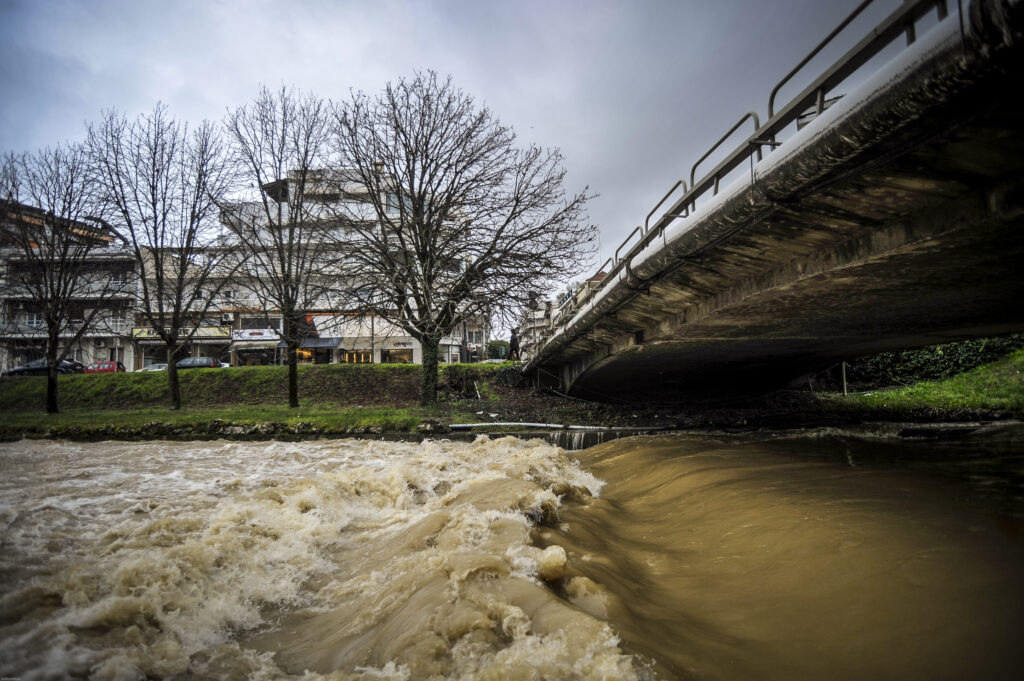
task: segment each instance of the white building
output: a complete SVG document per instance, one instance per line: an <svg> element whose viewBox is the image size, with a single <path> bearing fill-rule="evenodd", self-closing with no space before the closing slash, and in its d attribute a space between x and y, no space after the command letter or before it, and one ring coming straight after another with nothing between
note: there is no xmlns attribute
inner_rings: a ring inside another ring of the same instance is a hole
<svg viewBox="0 0 1024 681"><path fill-rule="evenodd" d="M250 273L214 283L220 291L206 291L182 337L194 329L193 340L180 350L177 357L208 356L235 366L284 363L281 311L263 299ZM114 291L106 290L101 311L70 350L68 357L86 363L101 360L122 361L130 371L167 361L166 346L155 329L143 320L138 308L138 264L130 251L112 248L113 238L106 236L107 247L95 249L92 259L98 268L111 268ZM326 294L302 310L306 325L298 356L300 363L422 363L421 344L386 317L348 313L343 302ZM15 285L10 274L18 262L17 251L0 243L0 364L5 369L41 357L45 350L46 329L30 293ZM490 330L488 320L481 318L461 324L451 335L442 339L439 360L444 363L485 360ZM95 302L84 290L72 312L84 318ZM324 279L340 279L337 262L317 273ZM286 180L266 191L288 192ZM333 238L344 239L344 228L339 228ZM211 248L230 249L230 244L222 242Z"/></svg>
<svg viewBox="0 0 1024 681"><path fill-rule="evenodd" d="M320 240L317 246L322 249L324 265L310 276L313 293L302 311L305 322L304 337L299 346L298 359L300 363L422 363L422 349L420 343L387 317L350 312L345 299L345 255L359 244L331 206L347 200L345 212L349 220L365 211L364 219L373 219L370 209L358 200L362 186L336 173L327 178L320 170L307 172L305 188L306 207L315 224L307 233ZM286 346L282 334L282 313L262 297L257 267L249 266L246 275L237 277L229 290L226 286L219 307L222 321L230 333L230 364L237 365L283 363ZM466 324L441 341L440 361L444 363L485 359L488 328L487 320L480 319ZM286 221L297 178L294 172L289 177L263 186L264 196L281 207L280 218ZM222 215L222 221L240 220L255 225L267 219L263 204L239 204L227 215Z"/></svg>
<svg viewBox="0 0 1024 681"><path fill-rule="evenodd" d="M0 237L0 364L5 369L45 356L48 331L38 296L38 282L34 285L28 270L42 266L43 259L30 258L18 242L28 231L19 231L18 221L30 221L36 228L69 230L76 238L91 242L87 255L76 261L77 267L89 272L71 288L68 298L68 318L60 335L69 359L87 364L94 361L111 360L129 363L133 361L133 348L129 338L133 315L135 276L135 261L130 252L118 248L113 237L98 225L84 222L60 221L38 209L18 204L6 204L0 217L3 227ZM83 330L77 341L72 341L79 330Z"/></svg>

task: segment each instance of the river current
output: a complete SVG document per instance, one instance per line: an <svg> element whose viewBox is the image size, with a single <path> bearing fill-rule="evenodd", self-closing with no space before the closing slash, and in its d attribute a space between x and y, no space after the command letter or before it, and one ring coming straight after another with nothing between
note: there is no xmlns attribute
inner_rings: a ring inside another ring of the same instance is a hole
<svg viewBox="0 0 1024 681"><path fill-rule="evenodd" d="M1019 449L999 443L1000 438L942 446L866 442L819 432L768 436L665 436L623 439L572 453L537 440L478 438L474 443L377 441L80 443L33 441L0 444L0 677L24 679L524 679L1021 679L1019 644L1024 625L1024 522Z"/></svg>

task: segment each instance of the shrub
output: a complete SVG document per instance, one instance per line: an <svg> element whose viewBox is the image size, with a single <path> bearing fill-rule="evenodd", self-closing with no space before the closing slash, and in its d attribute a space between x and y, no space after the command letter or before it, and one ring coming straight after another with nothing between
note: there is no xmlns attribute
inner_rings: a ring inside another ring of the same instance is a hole
<svg viewBox="0 0 1024 681"><path fill-rule="evenodd" d="M850 385L862 389L909 384L925 380L933 380L945 378L968 371L985 364L993 362L1024 346L1024 333L1007 336L970 340L915 349L883 353L872 356L858 358L847 363L847 378ZM835 382L834 370L830 378Z"/></svg>

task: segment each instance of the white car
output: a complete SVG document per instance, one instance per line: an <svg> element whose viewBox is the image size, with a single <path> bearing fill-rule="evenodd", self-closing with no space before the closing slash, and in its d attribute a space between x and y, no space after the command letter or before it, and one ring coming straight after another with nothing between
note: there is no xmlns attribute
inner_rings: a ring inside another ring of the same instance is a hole
<svg viewBox="0 0 1024 681"><path fill-rule="evenodd" d="M167 370L167 363L154 363L142 368L141 371L163 371Z"/></svg>

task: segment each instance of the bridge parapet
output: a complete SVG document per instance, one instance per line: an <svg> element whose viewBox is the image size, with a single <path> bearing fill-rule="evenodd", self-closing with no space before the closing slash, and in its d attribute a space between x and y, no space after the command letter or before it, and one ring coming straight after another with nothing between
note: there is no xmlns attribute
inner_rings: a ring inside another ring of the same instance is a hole
<svg viewBox="0 0 1024 681"><path fill-rule="evenodd" d="M771 91L768 121L761 125L755 112L748 113L691 168L690 181L678 180L600 270L608 273L552 330L542 348L525 367L528 372L542 367L560 376L563 389L612 356L649 344L689 341L682 327L719 314L745 297L827 271L817 261L833 261L838 268L884 252L883 247L855 247L857 240L873 240L898 248L927 236L910 216L936 209L935 195L959 196L956 204L940 209L941 216L967 211L962 221L985 221L967 206L993 201L992 191L1014 194L1018 170L1007 158L1014 148L1007 146L993 168L946 168L913 176L901 167L878 192L878 207L840 195L870 187L873 172L880 183L886 166L908 158L989 106L1006 136L1020 136L1001 107L999 79L1018 78L1021 3L1010 0L979 0L948 12L945 2L907 2L776 113L773 102L780 87L871 2L866 2ZM824 109L830 91L881 50L905 35L910 46L828 111ZM700 180L695 170L745 122L751 121L756 130ZM818 118L779 143L780 133L810 107ZM789 244L779 234L788 219L793 235L817 242L818 248ZM939 23L919 38L914 22L935 11ZM721 180L748 162L751 172L720 192ZM697 270L722 257L715 275L679 275L680 268ZM816 225L793 214L810 206L820 214ZM705 289L681 293L679 286L693 286L702 279ZM829 251L845 243L850 259ZM652 222L653 215L671 198L674 203ZM810 358L812 364L828 354L818 350ZM637 299L653 295L655 300L638 304ZM749 247L760 238L762 251ZM991 135L978 143L991 146ZM671 307L657 311L658 301ZM1014 209L1000 208L1008 216Z"/></svg>

